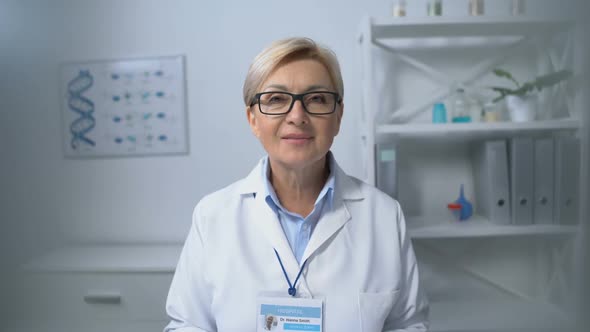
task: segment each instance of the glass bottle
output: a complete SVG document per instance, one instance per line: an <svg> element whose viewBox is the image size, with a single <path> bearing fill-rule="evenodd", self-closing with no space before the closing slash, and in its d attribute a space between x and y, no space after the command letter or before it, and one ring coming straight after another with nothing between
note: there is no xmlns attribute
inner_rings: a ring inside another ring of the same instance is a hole
<svg viewBox="0 0 590 332"><path fill-rule="evenodd" d="M479 16L484 15L484 0L469 0L469 14L472 16Z"/></svg>
<svg viewBox="0 0 590 332"><path fill-rule="evenodd" d="M512 0L511 5L511 14L514 16L524 15L525 13L526 8L525 7L525 0Z"/></svg>
<svg viewBox="0 0 590 332"><path fill-rule="evenodd" d="M406 16L406 0L394 0L393 9L393 16L396 17L402 17Z"/></svg>
<svg viewBox="0 0 590 332"><path fill-rule="evenodd" d="M446 109L444 103L437 103L433 105L432 118L432 122L435 123L445 123L447 122L447 118Z"/></svg>
<svg viewBox="0 0 590 332"><path fill-rule="evenodd" d="M458 88L455 94L453 103L452 118L452 123L463 123L472 121L471 116L471 104L467 97L463 88Z"/></svg>
<svg viewBox="0 0 590 332"><path fill-rule="evenodd" d="M427 4L427 15L430 16L441 16L442 14L442 0L429 0Z"/></svg>

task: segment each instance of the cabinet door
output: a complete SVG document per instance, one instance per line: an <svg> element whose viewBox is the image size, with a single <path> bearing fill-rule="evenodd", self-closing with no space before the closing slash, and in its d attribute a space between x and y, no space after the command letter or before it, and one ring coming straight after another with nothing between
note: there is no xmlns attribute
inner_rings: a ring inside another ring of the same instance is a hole
<svg viewBox="0 0 590 332"><path fill-rule="evenodd" d="M7 326L7 331L18 332L62 332L66 331L87 332L162 332L168 321L125 322L99 322L75 323L70 321L58 323L37 323L24 321L22 322L14 322Z"/></svg>
<svg viewBox="0 0 590 332"><path fill-rule="evenodd" d="M29 321L45 323L51 325L58 322L58 325L82 323L97 326L124 323L166 321L165 304L167 293L172 277L171 273L41 273L28 275L22 280L22 292L17 304L19 309L14 318L18 321Z"/></svg>

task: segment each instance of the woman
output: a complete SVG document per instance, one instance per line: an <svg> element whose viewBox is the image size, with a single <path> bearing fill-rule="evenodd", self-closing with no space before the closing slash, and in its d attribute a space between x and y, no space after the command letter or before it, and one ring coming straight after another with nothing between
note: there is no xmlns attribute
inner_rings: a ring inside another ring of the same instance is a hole
<svg viewBox="0 0 590 332"><path fill-rule="evenodd" d="M337 164L330 150L334 138L338 133L343 113L343 83L337 59L331 51L306 38L291 38L276 42L259 54L251 65L244 84L246 115L253 132L268 153L246 178L203 198L195 208L191 227L170 288L166 309L171 321L164 331L263 331L267 314L273 314L278 321L277 331L292 329L323 331L385 331L426 330L428 305L420 288L416 261L399 204L384 193L344 173Z"/></svg>

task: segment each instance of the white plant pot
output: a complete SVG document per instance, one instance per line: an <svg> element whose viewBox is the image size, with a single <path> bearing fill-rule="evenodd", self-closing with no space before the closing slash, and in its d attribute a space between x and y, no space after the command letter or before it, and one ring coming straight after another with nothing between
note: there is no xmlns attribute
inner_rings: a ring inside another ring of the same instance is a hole
<svg viewBox="0 0 590 332"><path fill-rule="evenodd" d="M521 122L534 121L536 118L537 100L536 95L528 95L523 97L519 96L510 95L506 97L506 103L508 111L511 121L516 122Z"/></svg>

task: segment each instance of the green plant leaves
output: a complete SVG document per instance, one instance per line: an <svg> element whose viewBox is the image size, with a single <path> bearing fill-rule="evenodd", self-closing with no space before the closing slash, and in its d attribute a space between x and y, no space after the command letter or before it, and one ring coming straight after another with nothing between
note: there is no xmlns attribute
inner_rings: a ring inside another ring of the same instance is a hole
<svg viewBox="0 0 590 332"><path fill-rule="evenodd" d="M537 77L535 81L532 82L539 91L546 87L554 85L570 77L573 74L567 70L562 70L557 72L556 72Z"/></svg>
<svg viewBox="0 0 590 332"><path fill-rule="evenodd" d="M493 90L501 95L493 100L493 102L497 102L509 95L523 96L534 90L540 91L544 88L552 86L569 78L572 74L569 70L564 70L539 76L533 81L519 85L510 73L504 70L498 68L493 70L493 71L496 76L506 78L512 80L517 85L517 89L513 89L501 87L489 87Z"/></svg>
<svg viewBox="0 0 590 332"><path fill-rule="evenodd" d="M493 71L496 76L505 78L509 79L513 82L514 82L517 87L521 86L520 85L516 80L508 71L498 68L497 68L493 70Z"/></svg>

